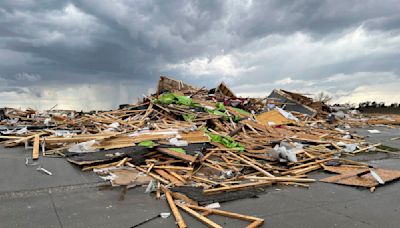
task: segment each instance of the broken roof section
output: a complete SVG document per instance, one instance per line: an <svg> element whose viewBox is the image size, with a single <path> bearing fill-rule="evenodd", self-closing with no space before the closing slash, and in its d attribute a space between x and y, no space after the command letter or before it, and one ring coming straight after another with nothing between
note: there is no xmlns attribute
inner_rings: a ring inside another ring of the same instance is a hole
<svg viewBox="0 0 400 228"><path fill-rule="evenodd" d="M197 88L182 82L181 80L172 79L165 76L160 76L160 78L158 82L157 91L157 92L155 93L160 94L167 91L173 92L176 91L199 90L199 88Z"/></svg>
<svg viewBox="0 0 400 228"><path fill-rule="evenodd" d="M221 82L217 88L216 87L216 92L219 92L226 96L231 98L235 98L237 97L233 92L225 83Z"/></svg>
<svg viewBox="0 0 400 228"><path fill-rule="evenodd" d="M271 93L267 98L274 101L274 103L283 105L282 107L284 110L297 112L301 113L306 114L312 117L316 116L317 114L324 115L328 113L330 108L325 104L321 102L315 102L313 99L297 93L293 93L285 90L274 89Z"/></svg>

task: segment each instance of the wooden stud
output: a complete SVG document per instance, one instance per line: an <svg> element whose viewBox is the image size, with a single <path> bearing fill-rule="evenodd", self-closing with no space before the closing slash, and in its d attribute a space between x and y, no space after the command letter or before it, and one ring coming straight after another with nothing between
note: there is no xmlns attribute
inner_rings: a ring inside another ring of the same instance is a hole
<svg viewBox="0 0 400 228"><path fill-rule="evenodd" d="M243 162L249 165L253 168L260 172L269 177L273 177L275 176L271 174L265 170L257 166L251 162L230 151L227 151L228 153L237 158Z"/></svg>
<svg viewBox="0 0 400 228"><path fill-rule="evenodd" d="M208 226L214 228L222 228L222 226L221 226L209 219L204 216L193 210L187 206L182 204L177 204L177 206L178 206L185 211L190 214L197 219Z"/></svg>
<svg viewBox="0 0 400 228"><path fill-rule="evenodd" d="M39 157L39 153L40 141L40 137L39 135L35 135L34 138L33 149L32 154L32 158L33 160L37 160Z"/></svg>
<svg viewBox="0 0 400 228"><path fill-rule="evenodd" d="M163 191L166 197L167 201L174 216L177 224L179 228L185 228L187 227L186 224L177 208L175 203L169 190L165 188L163 188Z"/></svg>

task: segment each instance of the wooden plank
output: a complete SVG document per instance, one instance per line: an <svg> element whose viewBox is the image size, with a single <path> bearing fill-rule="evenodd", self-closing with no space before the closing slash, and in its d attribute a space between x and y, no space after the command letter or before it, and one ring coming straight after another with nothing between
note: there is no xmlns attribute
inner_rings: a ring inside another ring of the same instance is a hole
<svg viewBox="0 0 400 228"><path fill-rule="evenodd" d="M232 218L242 220L251 222L252 223L248 225L247 228L252 228L260 227L263 223L264 221L265 220L260 218L236 213L222 210L217 209L213 209L199 206L195 205L186 205L187 208L198 210L208 214L214 214L218 215Z"/></svg>
<svg viewBox="0 0 400 228"><path fill-rule="evenodd" d="M176 166L172 166L164 165L165 166L160 165L156 165L152 168L163 169L167 169L167 170L171 169L174 170L178 170L193 171L193 167Z"/></svg>
<svg viewBox="0 0 400 228"><path fill-rule="evenodd" d="M259 187L263 186L270 185L273 183L269 181L259 181L261 182L249 183L248 183L236 185L224 187L209 189L207 189L202 192L205 194L213 194L225 191L235 191L248 188Z"/></svg>
<svg viewBox="0 0 400 228"><path fill-rule="evenodd" d="M328 158L326 159L319 160L317 161L311 162L304 164L292 167L290 170L292 171L303 168L318 164L326 162L332 160L332 158Z"/></svg>
<svg viewBox="0 0 400 228"><path fill-rule="evenodd" d="M31 135L29 136L20 138L20 139L6 141L4 146L7 147L13 147L19 145L19 144L27 141L35 137L35 135ZM41 133L36 135L40 135L39 136L44 134L45 133Z"/></svg>
<svg viewBox="0 0 400 228"><path fill-rule="evenodd" d="M188 197L184 194L177 192L171 192L172 196L176 199L181 200L188 204L198 205L198 202Z"/></svg>
<svg viewBox="0 0 400 228"><path fill-rule="evenodd" d="M321 164L317 164L317 165L310 166L302 169L297 169L293 171L291 171L289 172L295 175L298 175L307 173L312 171L317 170L321 168Z"/></svg>
<svg viewBox="0 0 400 228"><path fill-rule="evenodd" d="M126 162L127 165L133 167L142 172L147 174L148 175L153 178L167 185L171 183L167 180L158 175L151 172L147 173L146 172L146 170L140 167L136 166L135 166L132 164L128 162Z"/></svg>
<svg viewBox="0 0 400 228"><path fill-rule="evenodd" d="M157 148L156 150L164 154L166 154L173 157L181 159L187 161L191 162L195 162L197 158L198 157L196 157L189 155L174 151L170 149L166 148Z"/></svg>
<svg viewBox="0 0 400 228"><path fill-rule="evenodd" d="M271 174L265 170L258 166L257 166L251 162L232 152L231 151L227 151L228 153L241 161L249 165L253 168L260 172L269 177L273 177L275 176Z"/></svg>
<svg viewBox="0 0 400 228"><path fill-rule="evenodd" d="M216 228L222 228L222 226L221 226L209 219L204 216L193 210L187 206L182 204L177 204L177 206L178 206L185 211L190 214L197 219L209 227Z"/></svg>
<svg viewBox="0 0 400 228"><path fill-rule="evenodd" d="M40 137L39 135L35 135L34 138L33 149L32 154L32 158L33 160L37 160L39 157L39 151L40 141Z"/></svg>
<svg viewBox="0 0 400 228"><path fill-rule="evenodd" d="M381 145L381 143L376 143L378 144L371 145L365 148L360 149L352 152L351 154L355 154L366 151L372 148L377 147Z"/></svg>
<svg viewBox="0 0 400 228"><path fill-rule="evenodd" d="M165 179L166 179L172 182L174 185L179 186L183 185L183 184L180 180L173 176L169 174L165 171L160 169L154 169L154 173L155 172L159 175Z"/></svg>
<svg viewBox="0 0 400 228"><path fill-rule="evenodd" d="M165 188L163 188L163 191L166 197L167 201L174 216L177 224L179 228L185 228L187 227L186 224L177 208L175 203L169 190Z"/></svg>
<svg viewBox="0 0 400 228"><path fill-rule="evenodd" d="M292 182L305 183L309 183L316 182L316 180L315 179L303 178L285 177L263 177L251 176L247 176L243 178L245 179L256 180L264 180L274 182Z"/></svg>

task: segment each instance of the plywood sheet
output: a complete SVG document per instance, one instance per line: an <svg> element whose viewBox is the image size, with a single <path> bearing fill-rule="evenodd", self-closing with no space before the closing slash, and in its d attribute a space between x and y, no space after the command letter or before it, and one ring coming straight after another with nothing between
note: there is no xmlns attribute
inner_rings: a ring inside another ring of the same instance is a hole
<svg viewBox="0 0 400 228"><path fill-rule="evenodd" d="M369 187L373 187L379 185L379 183L374 179L370 173L359 176L356 175L363 172L367 169L361 169L355 170L347 172L334 176L325 178L320 180L322 182L334 183L339 184L353 186ZM388 182L395 180L400 178L400 171L398 170L375 169L375 172L381 177L383 181Z"/></svg>
<svg viewBox="0 0 400 228"><path fill-rule="evenodd" d="M261 124L274 125L279 125L293 123L293 121L288 119L284 116L277 110L270 110L272 111L265 112L260 114L256 116L256 120Z"/></svg>

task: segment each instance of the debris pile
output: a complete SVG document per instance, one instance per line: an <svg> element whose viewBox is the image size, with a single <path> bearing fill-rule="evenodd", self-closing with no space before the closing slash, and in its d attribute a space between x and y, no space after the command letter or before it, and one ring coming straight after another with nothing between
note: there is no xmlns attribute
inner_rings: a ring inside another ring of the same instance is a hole
<svg viewBox="0 0 400 228"><path fill-rule="evenodd" d="M268 186L278 185L306 187L317 180L307 177L310 172L321 169L340 174L322 181L368 187L372 191L379 185L400 178L399 171L375 169L363 163L353 161L345 157L373 150L379 145L365 142L363 138L348 131L349 125L361 123L355 119L343 119L330 123L325 120L330 111L329 105L315 102L301 95L282 90L274 90L268 99L273 100L274 106L262 99L252 98L238 98L223 82L215 89L198 88L166 77L161 77L155 94L145 98L137 104L125 105L120 109L108 111L84 112L52 110L41 112L30 109L25 111L8 108L2 109L0 127L2 144L6 147L13 147L24 144L27 149L32 145L32 155L30 159L37 160L41 156L61 156L84 171L94 171L113 186L123 186L127 189L136 186L147 185L146 192L153 193L158 198L165 196L179 227L186 227L185 223L180 215L179 208L211 227L222 227L198 212L205 212L250 221L249 227L259 227L264 219L203 207L208 204L249 197L259 194ZM43 167L39 167L44 174L52 174Z"/></svg>

